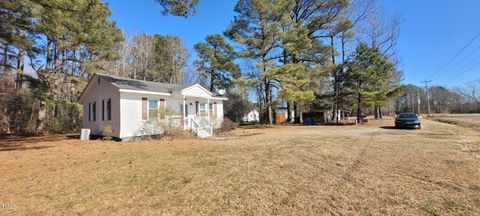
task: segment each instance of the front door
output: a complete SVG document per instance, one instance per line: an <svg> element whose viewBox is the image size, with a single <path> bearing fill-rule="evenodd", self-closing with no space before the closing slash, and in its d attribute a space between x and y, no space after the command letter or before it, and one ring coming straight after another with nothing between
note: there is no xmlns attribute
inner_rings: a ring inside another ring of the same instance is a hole
<svg viewBox="0 0 480 216"><path fill-rule="evenodd" d="M188 117L193 117L195 113L194 113L195 111L194 102L187 101L187 103L185 105L185 116Z"/></svg>

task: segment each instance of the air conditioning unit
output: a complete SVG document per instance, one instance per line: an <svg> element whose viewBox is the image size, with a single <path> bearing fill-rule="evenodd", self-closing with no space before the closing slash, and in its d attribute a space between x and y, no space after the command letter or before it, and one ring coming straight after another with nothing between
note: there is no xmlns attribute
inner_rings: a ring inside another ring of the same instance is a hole
<svg viewBox="0 0 480 216"><path fill-rule="evenodd" d="M81 131L80 140L84 141L85 140L89 140L90 138L90 129L86 128L85 128L81 129Z"/></svg>

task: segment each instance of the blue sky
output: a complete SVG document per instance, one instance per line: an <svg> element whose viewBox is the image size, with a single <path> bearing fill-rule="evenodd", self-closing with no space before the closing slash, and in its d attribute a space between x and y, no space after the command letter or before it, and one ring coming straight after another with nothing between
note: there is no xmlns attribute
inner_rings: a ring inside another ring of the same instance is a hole
<svg viewBox="0 0 480 216"><path fill-rule="evenodd" d="M403 19L398 47L405 78L403 83L420 84L421 80L430 79L435 84L440 84L452 87L464 84L473 80L480 79L480 36L473 42L449 64L446 64L480 32L480 1L476 0L390 0L378 0L388 14L393 15L401 15ZM233 10L236 0L201 0L195 16L187 18L163 16L159 6L152 0L139 0L135 1L119 0L106 0L112 9L113 14L111 19L116 21L118 26L130 37L135 34L145 32L151 34L155 33L176 35L183 39L185 46L192 52L191 63L194 59L193 45L202 40L209 34L221 33L227 28L235 14Z"/></svg>

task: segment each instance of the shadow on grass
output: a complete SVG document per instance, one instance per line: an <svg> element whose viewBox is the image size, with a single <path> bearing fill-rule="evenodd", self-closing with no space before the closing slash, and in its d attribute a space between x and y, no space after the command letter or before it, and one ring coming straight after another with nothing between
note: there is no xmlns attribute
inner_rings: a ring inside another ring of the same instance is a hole
<svg viewBox="0 0 480 216"><path fill-rule="evenodd" d="M244 137L248 137L263 134L261 133L246 133L244 134L240 134L237 136Z"/></svg>
<svg viewBox="0 0 480 216"><path fill-rule="evenodd" d="M0 152L5 151L18 151L33 150L44 149L49 148L54 146L35 146L27 147L23 145L13 145L11 146L6 147L4 146L0 146Z"/></svg>
<svg viewBox="0 0 480 216"><path fill-rule="evenodd" d="M49 142L55 142L64 140L75 139L79 139L79 135L73 134L67 135L56 135L34 136L17 136L13 135L0 138L0 151L14 151L35 150L48 148L54 146L44 145L39 145L40 143Z"/></svg>
<svg viewBox="0 0 480 216"><path fill-rule="evenodd" d="M244 129L260 129L273 128L272 126L268 125L257 124L255 125L243 125L239 126L239 128Z"/></svg>
<svg viewBox="0 0 480 216"><path fill-rule="evenodd" d="M379 127L382 129L393 130L416 130L416 128L408 128L406 127L402 128L398 128L394 126L383 126Z"/></svg>

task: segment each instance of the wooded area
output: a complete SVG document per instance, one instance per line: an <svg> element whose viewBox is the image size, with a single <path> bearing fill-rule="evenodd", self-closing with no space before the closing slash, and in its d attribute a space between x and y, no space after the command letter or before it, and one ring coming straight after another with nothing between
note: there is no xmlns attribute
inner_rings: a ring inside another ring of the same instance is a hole
<svg viewBox="0 0 480 216"><path fill-rule="evenodd" d="M179 84L200 83L213 92L226 88L229 100L225 105L225 112L230 119L236 120L254 108L260 111L262 123L273 124L275 108L283 105L289 110L295 110L295 116L288 115L287 121L300 123L303 112L322 112L328 114L329 122L336 123L340 121L338 113L343 109L357 115L359 122L363 115L374 114L376 118L382 118L383 113L391 114L402 111L426 112L426 99L432 103L432 112L480 112L479 82L452 90L439 86L431 87L428 91L413 85L402 86L403 75L396 47L400 29L401 18L386 16L375 0L239 0L234 9L236 16L223 34L211 34L194 46L197 58L193 65L189 65L190 54L179 36L139 34L130 39L126 38L115 22L109 20L111 11L108 5L98 0L8 0L0 2L0 119L0 134L68 133L78 131L82 123L82 106L76 101L94 72L151 81ZM160 14L185 17L194 16L199 0L156 0Z"/></svg>

